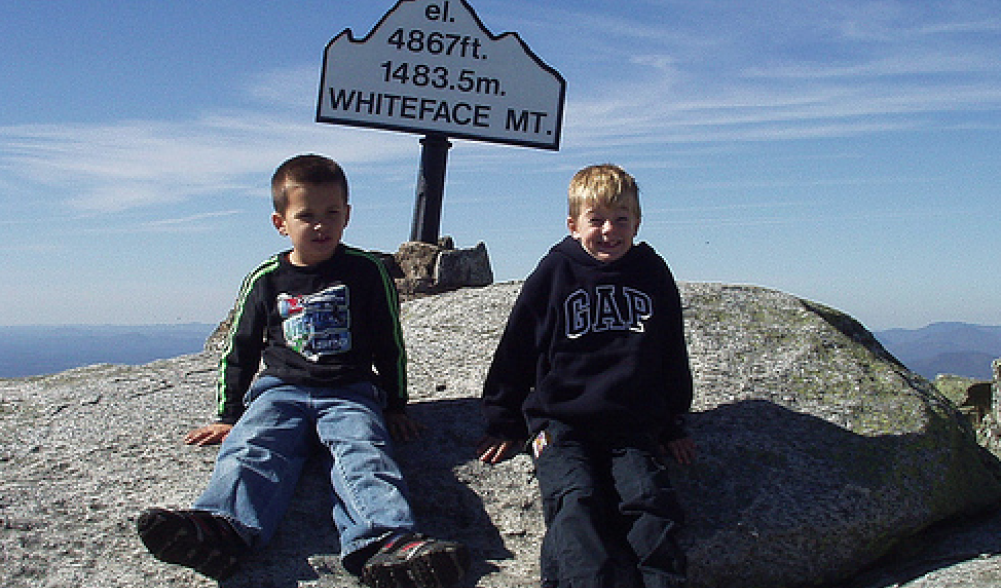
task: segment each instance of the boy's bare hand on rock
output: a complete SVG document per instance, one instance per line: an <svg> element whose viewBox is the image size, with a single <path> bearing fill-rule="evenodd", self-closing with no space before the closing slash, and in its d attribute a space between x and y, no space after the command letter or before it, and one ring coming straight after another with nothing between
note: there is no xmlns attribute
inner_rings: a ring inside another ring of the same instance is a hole
<svg viewBox="0 0 1001 588"><path fill-rule="evenodd" d="M204 446L217 444L222 442L233 428L233 425L222 423L213 423L186 433L183 443L191 445Z"/></svg>
<svg viewBox="0 0 1001 588"><path fill-rule="evenodd" d="M419 437L426 426L402 412L387 412L385 415L386 424L393 439L397 441L410 441Z"/></svg>
<svg viewBox="0 0 1001 588"><path fill-rule="evenodd" d="M485 436L477 443L477 454L480 461L490 464L496 464L516 454L521 447L522 443L516 440L511 440L501 439L490 436Z"/></svg>
<svg viewBox="0 0 1001 588"><path fill-rule="evenodd" d="M689 437L679 438L666 443L666 453L672 456L677 463L684 465L688 465L695 461L697 447L694 441Z"/></svg>

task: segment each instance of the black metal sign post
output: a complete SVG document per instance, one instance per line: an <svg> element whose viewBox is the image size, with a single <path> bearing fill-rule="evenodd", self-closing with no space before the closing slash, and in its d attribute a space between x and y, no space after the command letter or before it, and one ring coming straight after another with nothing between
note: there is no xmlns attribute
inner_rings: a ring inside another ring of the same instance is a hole
<svg viewBox="0 0 1001 588"><path fill-rule="evenodd" d="M438 242L442 212L448 150L452 146L446 135L431 132L420 141L422 146L421 159L417 184L416 199L410 240L434 244Z"/></svg>

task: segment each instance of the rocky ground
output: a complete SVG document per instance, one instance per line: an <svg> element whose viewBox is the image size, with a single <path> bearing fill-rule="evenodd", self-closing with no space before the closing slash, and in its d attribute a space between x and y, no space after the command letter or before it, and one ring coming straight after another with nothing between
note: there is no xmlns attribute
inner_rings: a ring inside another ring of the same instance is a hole
<svg viewBox="0 0 1001 588"><path fill-rule="evenodd" d="M217 585L191 571L159 563L146 552L133 530L139 510L152 505L188 506L211 472L215 449L186 447L179 441L184 432L207 421L211 412L216 356L209 352L138 366L93 366L44 377L0 380L0 584L3 588L76 587L164 588ZM450 320L420 313L447 312L465 315L504 317L511 300L511 289L502 287L455 298L456 302L477 307L429 308L408 304L404 314L411 367L412 415L431 426L423 438L400 448L400 456L413 490L415 511L429 533L466 542L473 552L474 566L461 588L527 588L537 586L536 554L541 533L541 515L529 461L524 456L495 468L476 462L472 448L481 431L477 399L482 376L503 320ZM941 524L903 542L893 554L843 580L827 584L827 588L996 588L1001 585L1001 515L994 511ZM225 588L343 588L357 585L338 566L335 535L329 524L322 471L313 466L301 482L298 497L272 545L251 557L239 575L222 584ZM795 588L788 584L754 588Z"/></svg>
<svg viewBox="0 0 1001 588"><path fill-rule="evenodd" d="M978 517L952 522L929 530L872 569L862 572L850 582L838 585L837 588L995 588L1001 586L1001 514L992 511L984 513Z"/></svg>

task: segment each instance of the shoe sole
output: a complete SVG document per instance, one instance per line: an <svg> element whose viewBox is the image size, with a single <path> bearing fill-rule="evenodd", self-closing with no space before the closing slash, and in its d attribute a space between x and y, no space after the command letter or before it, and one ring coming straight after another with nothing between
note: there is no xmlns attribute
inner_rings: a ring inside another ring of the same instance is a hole
<svg viewBox="0 0 1001 588"><path fill-rule="evenodd" d="M463 547L420 554L404 561L372 565L365 569L362 581L371 588L451 588L464 576L469 567L470 560L468 551Z"/></svg>
<svg viewBox="0 0 1001 588"><path fill-rule="evenodd" d="M187 567L216 580L224 580L235 572L240 559L235 554L227 553L217 547L207 545L204 539L200 537L192 522L182 515L163 509L151 509L141 514L137 522L137 530L143 543L155 558L166 563Z"/></svg>

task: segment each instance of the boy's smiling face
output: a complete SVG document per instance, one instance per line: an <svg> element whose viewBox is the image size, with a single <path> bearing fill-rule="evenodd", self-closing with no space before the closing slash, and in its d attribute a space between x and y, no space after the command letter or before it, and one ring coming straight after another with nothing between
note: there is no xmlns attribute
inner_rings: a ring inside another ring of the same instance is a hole
<svg viewBox="0 0 1001 588"><path fill-rule="evenodd" d="M289 259L294 265L307 266L322 262L330 258L340 243L350 215L350 207L346 202L346 197L341 186L335 183L313 184L290 183L285 186L288 202L283 215L276 212L272 216L272 221L279 233L290 238L294 247Z"/></svg>
<svg viewBox="0 0 1001 588"><path fill-rule="evenodd" d="M595 205L584 208L577 217L568 217L567 222L571 236L580 243L587 253L599 261L607 263L620 259L632 246L640 224L639 217L624 206L612 208L602 205Z"/></svg>

